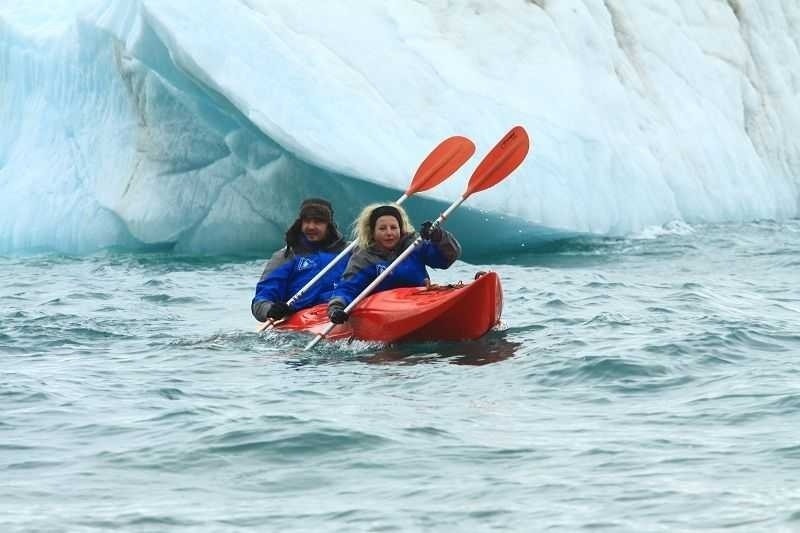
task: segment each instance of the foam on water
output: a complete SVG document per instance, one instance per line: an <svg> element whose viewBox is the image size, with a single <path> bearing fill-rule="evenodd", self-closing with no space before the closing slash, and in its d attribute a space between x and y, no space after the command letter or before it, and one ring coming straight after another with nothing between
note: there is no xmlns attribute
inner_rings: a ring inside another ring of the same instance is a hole
<svg viewBox="0 0 800 533"><path fill-rule="evenodd" d="M695 231L694 227L681 221L673 221L663 225L647 227L637 233L630 235L630 238L635 239L653 239L667 235L685 235Z"/></svg>

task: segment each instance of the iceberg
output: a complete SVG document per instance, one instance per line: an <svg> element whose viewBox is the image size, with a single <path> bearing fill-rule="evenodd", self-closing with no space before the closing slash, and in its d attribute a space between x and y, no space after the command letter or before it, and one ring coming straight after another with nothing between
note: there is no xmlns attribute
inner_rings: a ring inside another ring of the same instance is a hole
<svg viewBox="0 0 800 533"><path fill-rule="evenodd" d="M0 0L0 253L41 247L80 254L106 247L167 248L190 253L263 252L277 247L303 196L327 196L335 205L340 226L348 225L364 203L397 199L424 157L441 139L458 134L474 139L479 152L456 176L407 204L416 222L431 218L461 195L471 170L512 125L526 126L534 148L521 168L502 183L473 197L446 222L463 242L467 260L491 253L516 253L558 239L581 234L620 236L672 222L709 223L797 217L800 203L800 5L796 1L612 0L475 0L468 2L233 0L64 0L45 2Z"/></svg>

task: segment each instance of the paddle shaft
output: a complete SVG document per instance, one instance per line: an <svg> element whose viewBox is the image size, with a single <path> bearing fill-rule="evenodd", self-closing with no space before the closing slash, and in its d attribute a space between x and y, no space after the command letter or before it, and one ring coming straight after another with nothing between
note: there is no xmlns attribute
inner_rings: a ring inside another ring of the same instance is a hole
<svg viewBox="0 0 800 533"><path fill-rule="evenodd" d="M404 259L410 255L423 240L419 235L404 251L353 300L344 310L346 313L350 313L361 301L370 295L373 291ZM469 194L465 194L459 199L448 207L432 224L432 229L437 227L457 208L468 198ZM330 323L323 332L315 336L313 340L307 344L304 350L306 351L314 347L319 341L330 333L336 324Z"/></svg>

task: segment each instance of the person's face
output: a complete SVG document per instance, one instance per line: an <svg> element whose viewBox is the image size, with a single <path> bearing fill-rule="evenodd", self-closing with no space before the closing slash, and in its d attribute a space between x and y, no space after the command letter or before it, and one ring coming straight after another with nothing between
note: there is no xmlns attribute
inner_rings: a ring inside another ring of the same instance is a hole
<svg viewBox="0 0 800 533"><path fill-rule="evenodd" d="M390 215L385 215L377 218L375 225L373 235L375 242L385 249L392 250L398 244L401 234L400 227L396 218Z"/></svg>
<svg viewBox="0 0 800 533"><path fill-rule="evenodd" d="M301 231L308 241L313 242L320 242L325 238L328 227L328 223L322 220L313 218L303 218L301 221Z"/></svg>

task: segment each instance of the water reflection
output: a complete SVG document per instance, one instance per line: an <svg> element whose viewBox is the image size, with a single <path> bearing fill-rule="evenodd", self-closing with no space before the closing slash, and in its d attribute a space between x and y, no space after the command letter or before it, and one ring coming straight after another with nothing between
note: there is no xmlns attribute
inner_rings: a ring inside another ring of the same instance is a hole
<svg viewBox="0 0 800 533"><path fill-rule="evenodd" d="M436 342L390 345L380 349L372 355L360 357L359 360L371 364L416 364L438 362L444 360L453 364L478 366L503 361L515 355L522 343L507 340L505 331L491 332L479 340L459 342Z"/></svg>

